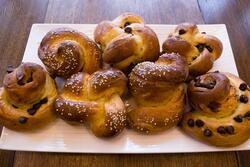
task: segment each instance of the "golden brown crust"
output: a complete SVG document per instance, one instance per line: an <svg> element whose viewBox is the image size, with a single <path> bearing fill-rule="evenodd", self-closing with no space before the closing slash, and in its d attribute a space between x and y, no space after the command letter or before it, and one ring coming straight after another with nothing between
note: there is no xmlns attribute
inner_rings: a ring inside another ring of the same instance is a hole
<svg viewBox="0 0 250 167"><path fill-rule="evenodd" d="M214 61L219 58L222 52L223 47L222 44L219 39L213 36L205 34L204 32L200 33L196 25L195 24L187 23L183 23L178 25L173 33L169 34L168 38L165 40L162 46L163 50L163 52L167 53L171 53L173 52L178 53L186 58L189 64L189 69L190 75L194 75L194 76L206 73L208 71L212 68L213 64Z"/></svg>
<svg viewBox="0 0 250 167"><path fill-rule="evenodd" d="M73 29L69 28L59 28L52 30L46 34L40 44L38 52L39 57L46 67L49 72L53 75L63 77L68 77L73 74L78 72L82 69L88 73L92 73L96 71L101 68L101 52L97 45L89 38L84 34Z"/></svg>
<svg viewBox="0 0 250 167"><path fill-rule="evenodd" d="M14 130L21 130L19 131L28 130L33 130L38 129L45 125L55 118L53 111L53 103L56 96L57 95L56 86L52 78L43 70L41 66L33 63L24 63L12 72L6 75L4 79L4 87L0 91L0 121L1 125ZM17 72L24 74L21 80L16 79Z"/></svg>
<svg viewBox="0 0 250 167"><path fill-rule="evenodd" d="M248 100L250 97L250 93L249 88L244 81L237 77L229 73L209 73L204 75L208 82L212 83L216 75L216 81L215 86L213 83L213 87L203 88L202 89L199 85L195 85L199 88L194 88L194 83L190 82L188 94L193 108L192 112L185 113L181 124L181 128L188 134L200 140L215 146L226 147L230 147L238 145L244 142L249 139L250 135L250 105ZM212 95L215 95L213 100ZM201 76L203 79L204 81L204 76ZM214 91L211 89L215 89Z"/></svg>
<svg viewBox="0 0 250 167"><path fill-rule="evenodd" d="M111 64L113 66L126 72L130 71L130 69L138 63L144 61L154 61L158 58L159 54L159 42L157 37L153 30L148 27L144 25L144 21L140 16L130 13L126 13L119 16L111 22L112 21L104 21L99 24L96 28L94 34L95 41L100 44L103 51L103 60L107 63Z"/></svg>
<svg viewBox="0 0 250 167"><path fill-rule="evenodd" d="M56 99L55 104L56 111L61 118L67 121L71 121L75 122L88 124L91 130L96 136L103 137L112 136L117 134L122 131L125 126L126 118L125 107L120 97L124 92L126 88L126 78L124 74L120 71L115 69L99 70L91 75L84 73L79 73L75 74L68 79L67 80L61 93Z"/></svg>
<svg viewBox="0 0 250 167"><path fill-rule="evenodd" d="M185 86L184 82L188 75L188 66L184 58L176 54L172 53L173 54L165 54L161 56L155 63L149 62L138 63L129 75L129 85L130 91L133 96L128 102L128 113L129 125L136 130L141 132L152 133L165 130L177 124L181 118L184 107L184 98Z"/></svg>

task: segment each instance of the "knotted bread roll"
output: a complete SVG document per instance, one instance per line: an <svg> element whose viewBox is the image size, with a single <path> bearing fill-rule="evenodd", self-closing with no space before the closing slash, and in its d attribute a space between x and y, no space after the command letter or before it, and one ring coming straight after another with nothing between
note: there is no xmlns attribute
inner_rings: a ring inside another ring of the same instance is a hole
<svg viewBox="0 0 250 167"><path fill-rule="evenodd" d="M127 108L129 124L132 128L138 131L146 133L153 133L165 130L177 124L181 119L184 108L185 84L184 82L188 75L188 66L184 58L177 54L173 53L171 54L165 54L159 57L159 59L155 62L148 62L138 63L132 71L129 76L129 84L130 90L132 97L127 103L128 107Z"/></svg>
<svg viewBox="0 0 250 167"><path fill-rule="evenodd" d="M220 73L216 72L214 73L208 73L204 75L197 77L189 84L188 89L188 95L191 105L193 109L189 112L185 113L181 125L182 129L188 134L196 138L212 145L224 147L230 147L238 145L249 139L250 135L250 106L249 101L250 93L249 88L246 83L239 78L229 73Z"/></svg>
<svg viewBox="0 0 250 167"><path fill-rule="evenodd" d="M173 52L178 53L186 58L189 65L189 74L195 76L203 74L210 70L213 66L213 62L220 57L223 48L222 44L219 39L213 36L209 35L208 35L204 32L199 32L198 28L195 24L187 23L183 23L179 25L178 25L174 31L173 33L169 34L168 38L164 41L162 48L163 48L163 52L167 53L171 53Z"/></svg>
<svg viewBox="0 0 250 167"><path fill-rule="evenodd" d="M90 74L96 71L101 68L101 52L97 45L89 38L84 34L76 30L69 28L58 28L53 30L52 30L45 35L40 44L38 52L39 57L51 75L56 76L67 78L73 74L78 72L82 70Z"/></svg>
<svg viewBox="0 0 250 167"><path fill-rule="evenodd" d="M126 78L124 74L120 71L115 69L99 70L91 75L84 73L78 73L73 75L67 80L61 93L56 99L55 104L56 111L61 118L67 121L71 122L84 123L88 124L91 130L96 136L103 137L112 136L122 131L125 126L126 120L126 116L125 107L123 102L120 97L124 92L126 88Z"/></svg>
<svg viewBox="0 0 250 167"><path fill-rule="evenodd" d="M56 86L53 80L41 66L34 63L22 63L18 68L14 69L8 70L8 74L5 75L3 83L3 86L0 90L0 123L8 128L16 130L26 130L37 129L44 125L45 125L55 117L53 110L53 103L55 98L57 94Z"/></svg>
<svg viewBox="0 0 250 167"><path fill-rule="evenodd" d="M103 51L103 61L110 64L114 67L122 70L126 72L130 72L130 71L137 63L145 61L154 61L158 59L160 48L158 39L156 35L153 30L144 24L144 20L139 16L131 13L124 13L116 18L112 21L104 21L99 23L95 30L94 35L95 41L100 44Z"/></svg>

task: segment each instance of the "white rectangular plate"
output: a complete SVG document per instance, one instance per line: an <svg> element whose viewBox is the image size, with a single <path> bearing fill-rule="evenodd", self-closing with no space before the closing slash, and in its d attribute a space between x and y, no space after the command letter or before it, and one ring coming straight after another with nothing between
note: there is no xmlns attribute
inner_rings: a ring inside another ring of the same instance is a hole
<svg viewBox="0 0 250 167"><path fill-rule="evenodd" d="M10 150L36 151L53 152L63 152L96 153L166 153L189 152L201 152L222 151L245 150L249 150L250 146L250 140L237 147L231 148L219 148L207 145L191 138L183 133L176 127L162 133L154 135L143 135L130 130L125 129L121 134L113 138L107 139L101 139L96 137L83 126L72 126L59 119L58 119L45 128L36 132L29 133L17 132L4 128L3 129L0 141L0 148ZM34 24L32 27L22 62L34 62L42 65L42 64L38 57L37 52L39 44L45 34L53 28L62 27L70 27L83 32L93 39L93 31L96 25L92 24ZM213 70L226 71L238 75L229 39L225 25L199 25L199 29L217 37L222 41L224 49L221 57L215 62ZM174 29L175 25L149 25L157 34L161 44L167 36L169 32Z"/></svg>

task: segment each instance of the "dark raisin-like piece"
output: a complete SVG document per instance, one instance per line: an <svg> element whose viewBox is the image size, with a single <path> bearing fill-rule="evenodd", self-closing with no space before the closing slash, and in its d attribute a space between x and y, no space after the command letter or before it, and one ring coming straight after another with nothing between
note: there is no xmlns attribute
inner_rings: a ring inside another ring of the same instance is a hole
<svg viewBox="0 0 250 167"><path fill-rule="evenodd" d="M241 83L239 87L240 90L243 91L247 90L248 87L246 83Z"/></svg>
<svg viewBox="0 0 250 167"><path fill-rule="evenodd" d="M19 119L19 123L23 124L27 122L28 120L28 118L26 117L20 117Z"/></svg>
<svg viewBox="0 0 250 167"><path fill-rule="evenodd" d="M46 97L41 100L40 101L41 104L46 104L48 102L48 98Z"/></svg>
<svg viewBox="0 0 250 167"><path fill-rule="evenodd" d="M212 131L209 129L205 129L203 133L205 135L203 136L210 137L212 136Z"/></svg>
<svg viewBox="0 0 250 167"><path fill-rule="evenodd" d="M127 33L131 33L132 32L132 28L131 27L127 27L123 30Z"/></svg>
<svg viewBox="0 0 250 167"><path fill-rule="evenodd" d="M203 127L204 126L204 122L201 120L199 119L195 121L196 126L199 127Z"/></svg>
<svg viewBox="0 0 250 167"><path fill-rule="evenodd" d="M31 115L34 115L36 113L37 109L31 108L26 111Z"/></svg>
<svg viewBox="0 0 250 167"><path fill-rule="evenodd" d="M239 100L241 101L239 102L246 103L248 102L248 97L244 95L241 95Z"/></svg>
<svg viewBox="0 0 250 167"><path fill-rule="evenodd" d="M195 122L194 121L193 119L188 119L187 123L189 127L194 127Z"/></svg>
<svg viewBox="0 0 250 167"><path fill-rule="evenodd" d="M180 29L179 31L179 35L182 35L186 33L187 32L183 29Z"/></svg>
<svg viewBox="0 0 250 167"><path fill-rule="evenodd" d="M220 125L217 129L217 132L221 134L226 134L226 132L227 132L225 127L221 126Z"/></svg>
<svg viewBox="0 0 250 167"><path fill-rule="evenodd" d="M233 134L234 132L234 127L232 126L228 126L227 125L226 130L228 134Z"/></svg>
<svg viewBox="0 0 250 167"><path fill-rule="evenodd" d="M207 45L205 46L208 51L211 52L214 50L209 46Z"/></svg>
<svg viewBox="0 0 250 167"><path fill-rule="evenodd" d="M196 44L196 48L200 51L198 52L202 52L204 50L205 46L204 44L199 44L197 46Z"/></svg>
<svg viewBox="0 0 250 167"><path fill-rule="evenodd" d="M243 121L243 117L240 115L238 115L233 118L236 122L241 123Z"/></svg>
<svg viewBox="0 0 250 167"><path fill-rule="evenodd" d="M250 118L250 111L248 111L244 114L244 118Z"/></svg>

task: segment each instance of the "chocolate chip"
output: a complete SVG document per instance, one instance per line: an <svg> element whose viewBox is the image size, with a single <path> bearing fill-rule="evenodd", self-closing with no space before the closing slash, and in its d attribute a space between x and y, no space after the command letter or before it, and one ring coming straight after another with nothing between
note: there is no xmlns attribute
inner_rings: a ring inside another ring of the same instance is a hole
<svg viewBox="0 0 250 167"><path fill-rule="evenodd" d="M227 125L226 130L228 134L233 134L234 132L234 127L232 126L228 126Z"/></svg>
<svg viewBox="0 0 250 167"><path fill-rule="evenodd" d="M36 103L31 107L36 110L40 108L42 104L39 102L37 103Z"/></svg>
<svg viewBox="0 0 250 167"><path fill-rule="evenodd" d="M123 30L127 33L131 33L132 32L132 28L131 27L127 27Z"/></svg>
<svg viewBox="0 0 250 167"><path fill-rule="evenodd" d="M131 24L130 22L126 22L124 25L124 27L126 27Z"/></svg>
<svg viewBox="0 0 250 167"><path fill-rule="evenodd" d="M6 72L9 73L13 72L14 70L13 66L11 65L7 65L7 67Z"/></svg>
<svg viewBox="0 0 250 167"><path fill-rule="evenodd" d="M207 45L205 46L208 51L211 52L214 50L209 46Z"/></svg>
<svg viewBox="0 0 250 167"><path fill-rule="evenodd" d="M199 44L197 46L196 44L196 48L200 51L198 52L202 52L204 50L205 46L204 44Z"/></svg>
<svg viewBox="0 0 250 167"><path fill-rule="evenodd" d="M221 134L225 134L226 132L226 131L225 127L221 126L220 125L217 129L217 132Z"/></svg>
<svg viewBox="0 0 250 167"><path fill-rule="evenodd" d="M26 117L20 117L19 119L19 123L23 124L27 122L28 120L28 118Z"/></svg>
<svg viewBox="0 0 250 167"><path fill-rule="evenodd" d="M210 137L212 136L212 131L209 129L205 129L203 133L205 135L203 136Z"/></svg>
<svg viewBox="0 0 250 167"><path fill-rule="evenodd" d="M206 32L201 32L201 34L206 34Z"/></svg>
<svg viewBox="0 0 250 167"><path fill-rule="evenodd" d="M248 86L246 83L241 83L239 87L240 90L243 91L247 90Z"/></svg>
<svg viewBox="0 0 250 167"><path fill-rule="evenodd" d="M215 71L213 72L215 73L219 73L219 71L217 70Z"/></svg>
<svg viewBox="0 0 250 167"><path fill-rule="evenodd" d="M246 103L248 102L248 97L244 95L241 95L239 100L241 101L239 102Z"/></svg>
<svg viewBox="0 0 250 167"><path fill-rule="evenodd" d="M193 57L192 59L193 61L196 60L197 57Z"/></svg>
<svg viewBox="0 0 250 167"><path fill-rule="evenodd" d="M36 113L37 109L31 108L26 111L31 115L34 115Z"/></svg>
<svg viewBox="0 0 250 167"><path fill-rule="evenodd" d="M220 103L213 101L209 103L207 107L212 111L214 112L218 112L219 111L218 108L222 105Z"/></svg>
<svg viewBox="0 0 250 167"><path fill-rule="evenodd" d="M183 29L180 29L179 31L179 35L182 35L186 33L187 32Z"/></svg>
<svg viewBox="0 0 250 167"><path fill-rule="evenodd" d="M233 118L236 122L241 123L243 121L243 117L240 115L238 115Z"/></svg>
<svg viewBox="0 0 250 167"><path fill-rule="evenodd" d="M199 119L195 121L196 126L199 127L203 127L204 126L204 122L201 120Z"/></svg>
<svg viewBox="0 0 250 167"><path fill-rule="evenodd" d="M189 127L194 127L195 122L194 121L193 119L188 119L187 123Z"/></svg>
<svg viewBox="0 0 250 167"><path fill-rule="evenodd" d="M40 101L41 104L46 104L48 102L48 98L46 97L41 100Z"/></svg>
<svg viewBox="0 0 250 167"><path fill-rule="evenodd" d="M17 108L15 109L19 108L13 104L12 103L12 107Z"/></svg>
<svg viewBox="0 0 250 167"><path fill-rule="evenodd" d="M250 118L250 111L248 111L244 114L244 118Z"/></svg>

